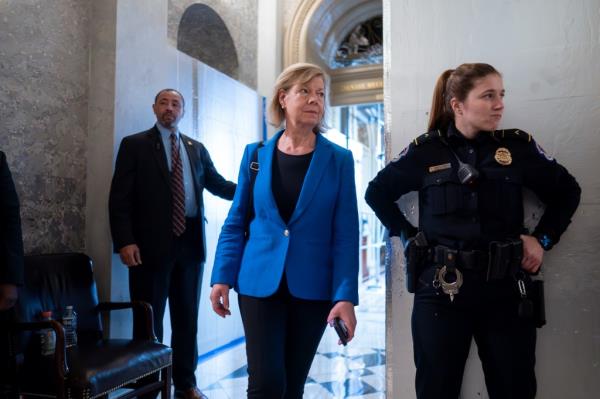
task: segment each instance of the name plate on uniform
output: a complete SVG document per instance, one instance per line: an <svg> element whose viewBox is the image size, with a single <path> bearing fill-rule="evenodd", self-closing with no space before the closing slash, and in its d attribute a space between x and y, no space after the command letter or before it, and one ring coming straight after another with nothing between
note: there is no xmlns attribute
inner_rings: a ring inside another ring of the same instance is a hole
<svg viewBox="0 0 600 399"><path fill-rule="evenodd" d="M451 168L451 164L450 163L446 163L444 164L443 164L431 166L428 169L429 173L431 173L443 170L449 169Z"/></svg>

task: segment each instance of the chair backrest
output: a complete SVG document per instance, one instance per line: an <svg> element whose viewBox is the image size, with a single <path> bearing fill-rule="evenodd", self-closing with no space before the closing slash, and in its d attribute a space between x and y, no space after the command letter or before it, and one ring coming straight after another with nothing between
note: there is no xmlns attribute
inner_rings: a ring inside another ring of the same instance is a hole
<svg viewBox="0 0 600 399"><path fill-rule="evenodd" d="M51 254L31 255L25 256L24 271L25 282L19 293L19 298L16 308L17 319L24 322L41 320L41 311L52 310L53 319L60 321L64 310L69 305L73 305L74 309L77 314L77 331L79 337L91 336L98 337L102 332L100 317L96 309L98 298L96 286L93 276L93 266L92 261L87 255L80 253L65 253L61 254Z"/></svg>

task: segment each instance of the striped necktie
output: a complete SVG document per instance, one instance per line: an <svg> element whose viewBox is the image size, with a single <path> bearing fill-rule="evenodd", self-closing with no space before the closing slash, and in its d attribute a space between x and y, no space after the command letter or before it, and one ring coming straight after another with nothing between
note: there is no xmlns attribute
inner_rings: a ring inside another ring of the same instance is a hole
<svg viewBox="0 0 600 399"><path fill-rule="evenodd" d="M177 138L174 132L170 134L171 147L171 174L172 206L172 212L173 232L176 236L180 236L185 230L185 194L183 182L183 170Z"/></svg>

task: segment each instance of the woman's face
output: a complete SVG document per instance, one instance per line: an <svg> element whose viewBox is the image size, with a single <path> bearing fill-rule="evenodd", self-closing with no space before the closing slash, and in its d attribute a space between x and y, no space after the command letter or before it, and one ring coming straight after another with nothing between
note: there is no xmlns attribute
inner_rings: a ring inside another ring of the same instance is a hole
<svg viewBox="0 0 600 399"><path fill-rule="evenodd" d="M504 106L503 101L505 90L504 90L502 78L496 74L491 74L477 80L473 88L468 94L466 99L462 102L452 99L451 104L454 112L456 125L459 130L467 135L481 131L492 131L497 129L502 117Z"/></svg>
<svg viewBox="0 0 600 399"><path fill-rule="evenodd" d="M295 84L286 91L281 91L279 95L280 103L285 112L286 126L295 126L308 128L312 129L320 123L324 113L324 101L325 95L324 80L320 77L316 77L304 84Z"/></svg>

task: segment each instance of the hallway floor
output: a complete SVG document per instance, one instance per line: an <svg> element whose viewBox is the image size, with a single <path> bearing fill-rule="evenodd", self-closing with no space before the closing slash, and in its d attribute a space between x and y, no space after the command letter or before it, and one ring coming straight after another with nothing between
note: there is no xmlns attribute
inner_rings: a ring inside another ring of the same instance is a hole
<svg viewBox="0 0 600 399"><path fill-rule="evenodd" d="M332 328L327 328L319 347L306 383L304 399L348 398L385 399L385 294L383 286L371 286L361 283L360 296L360 305L357 309L358 326L355 339L346 347L337 345L337 336ZM247 380L245 346L241 344L199 364L196 373L199 387L211 399L240 399L246 397Z"/></svg>

